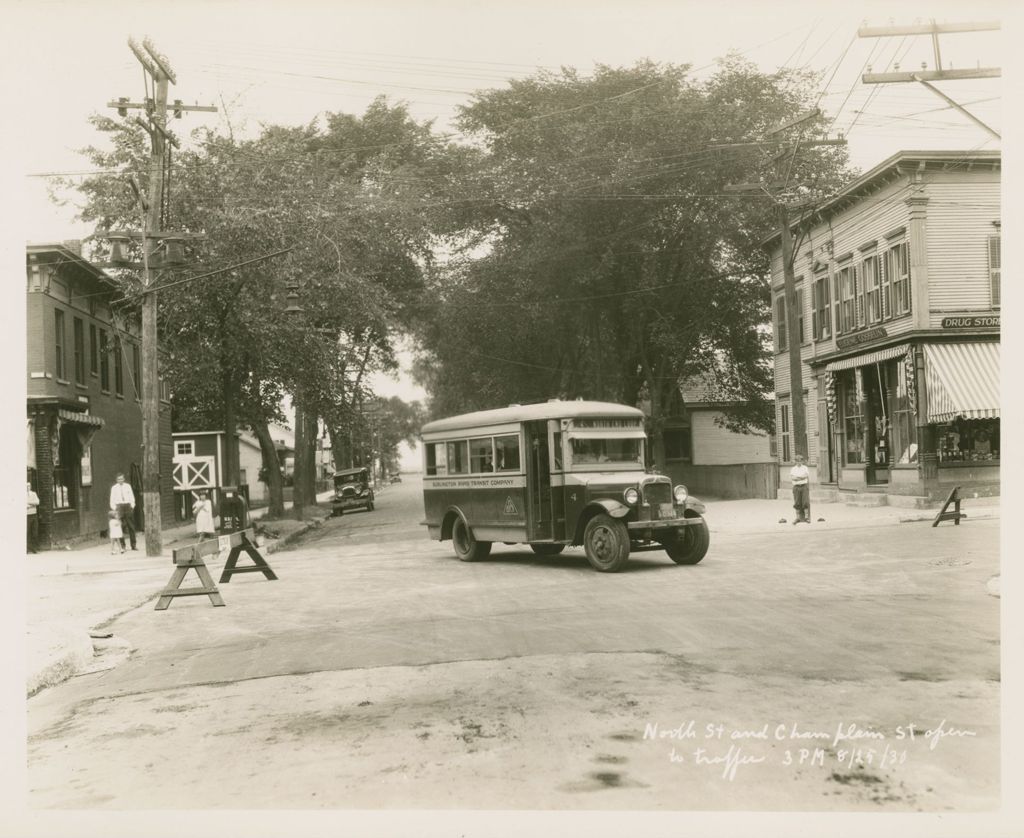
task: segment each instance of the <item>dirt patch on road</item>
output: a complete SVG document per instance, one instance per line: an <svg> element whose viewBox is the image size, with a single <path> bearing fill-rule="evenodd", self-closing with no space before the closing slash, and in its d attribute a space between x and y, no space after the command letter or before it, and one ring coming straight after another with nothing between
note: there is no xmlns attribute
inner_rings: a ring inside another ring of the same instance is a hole
<svg viewBox="0 0 1024 838"><path fill-rule="evenodd" d="M781 676L747 678L692 666L677 656L650 652L518 658L287 676L126 696L92 703L30 742L32 805L67 807L83 800L114 808L213 807L459 808L864 811L977 810L998 804L998 686L985 683L911 679L900 683L896 702L892 683L813 682ZM217 765L217 783L208 783L210 765Z"/></svg>

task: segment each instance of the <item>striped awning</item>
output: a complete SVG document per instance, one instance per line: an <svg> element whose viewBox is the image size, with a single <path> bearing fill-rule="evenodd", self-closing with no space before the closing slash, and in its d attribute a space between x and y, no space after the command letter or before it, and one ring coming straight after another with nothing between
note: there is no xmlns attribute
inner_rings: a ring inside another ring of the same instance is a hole
<svg viewBox="0 0 1024 838"><path fill-rule="evenodd" d="M1000 351L998 342L974 342L976 343L928 344L924 345L925 377L928 390L928 423L946 423L959 416L969 419L998 417L1000 413Z"/></svg>
<svg viewBox="0 0 1024 838"><path fill-rule="evenodd" d="M58 417L63 421L78 424L88 425L98 428L103 427L104 421L101 417L82 412L78 412L64 409L58 409Z"/></svg>
<svg viewBox="0 0 1024 838"><path fill-rule="evenodd" d="M906 343L874 351L864 355L860 355L835 361L827 364L826 371L832 372L859 367L893 359L906 355L910 347Z"/></svg>

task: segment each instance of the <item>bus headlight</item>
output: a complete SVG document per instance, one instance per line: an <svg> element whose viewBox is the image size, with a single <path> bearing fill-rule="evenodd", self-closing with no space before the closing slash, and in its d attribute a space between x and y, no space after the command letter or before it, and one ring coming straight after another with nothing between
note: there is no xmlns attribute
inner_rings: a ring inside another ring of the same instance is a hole
<svg viewBox="0 0 1024 838"><path fill-rule="evenodd" d="M677 505L682 505L686 502L688 495L688 491L685 485L681 484L674 487L674 497Z"/></svg>
<svg viewBox="0 0 1024 838"><path fill-rule="evenodd" d="M627 504L634 505L639 501L639 491L635 488L631 487L624 490L624 498Z"/></svg>

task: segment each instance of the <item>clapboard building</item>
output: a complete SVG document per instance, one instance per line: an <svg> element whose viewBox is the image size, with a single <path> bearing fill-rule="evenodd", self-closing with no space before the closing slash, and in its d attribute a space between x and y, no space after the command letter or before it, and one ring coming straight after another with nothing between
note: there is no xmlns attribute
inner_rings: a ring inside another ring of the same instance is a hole
<svg viewBox="0 0 1024 838"><path fill-rule="evenodd" d="M898 153L855 180L792 231L798 244L795 260L802 377L791 382L780 233L765 241L771 257L775 355L776 425L783 492L796 447L792 421L793 399L804 399L812 489L839 497L875 495L878 503L921 504L943 498L954 485L968 496L999 494L1000 473L1000 153L995 151L907 151Z"/></svg>

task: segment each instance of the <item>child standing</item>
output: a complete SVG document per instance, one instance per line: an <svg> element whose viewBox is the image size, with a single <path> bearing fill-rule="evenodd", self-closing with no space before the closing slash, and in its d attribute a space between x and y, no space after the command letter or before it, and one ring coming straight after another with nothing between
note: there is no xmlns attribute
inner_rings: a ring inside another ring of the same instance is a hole
<svg viewBox="0 0 1024 838"><path fill-rule="evenodd" d="M126 551L123 544L123 532L120 518L117 510L111 510L108 514L108 530L111 546L111 555L122 554Z"/></svg>
<svg viewBox="0 0 1024 838"><path fill-rule="evenodd" d="M793 505L797 515L793 522L794 525L800 522L810 523L809 474L803 455L797 454L794 458L795 463L790 472L790 477L793 489Z"/></svg>

